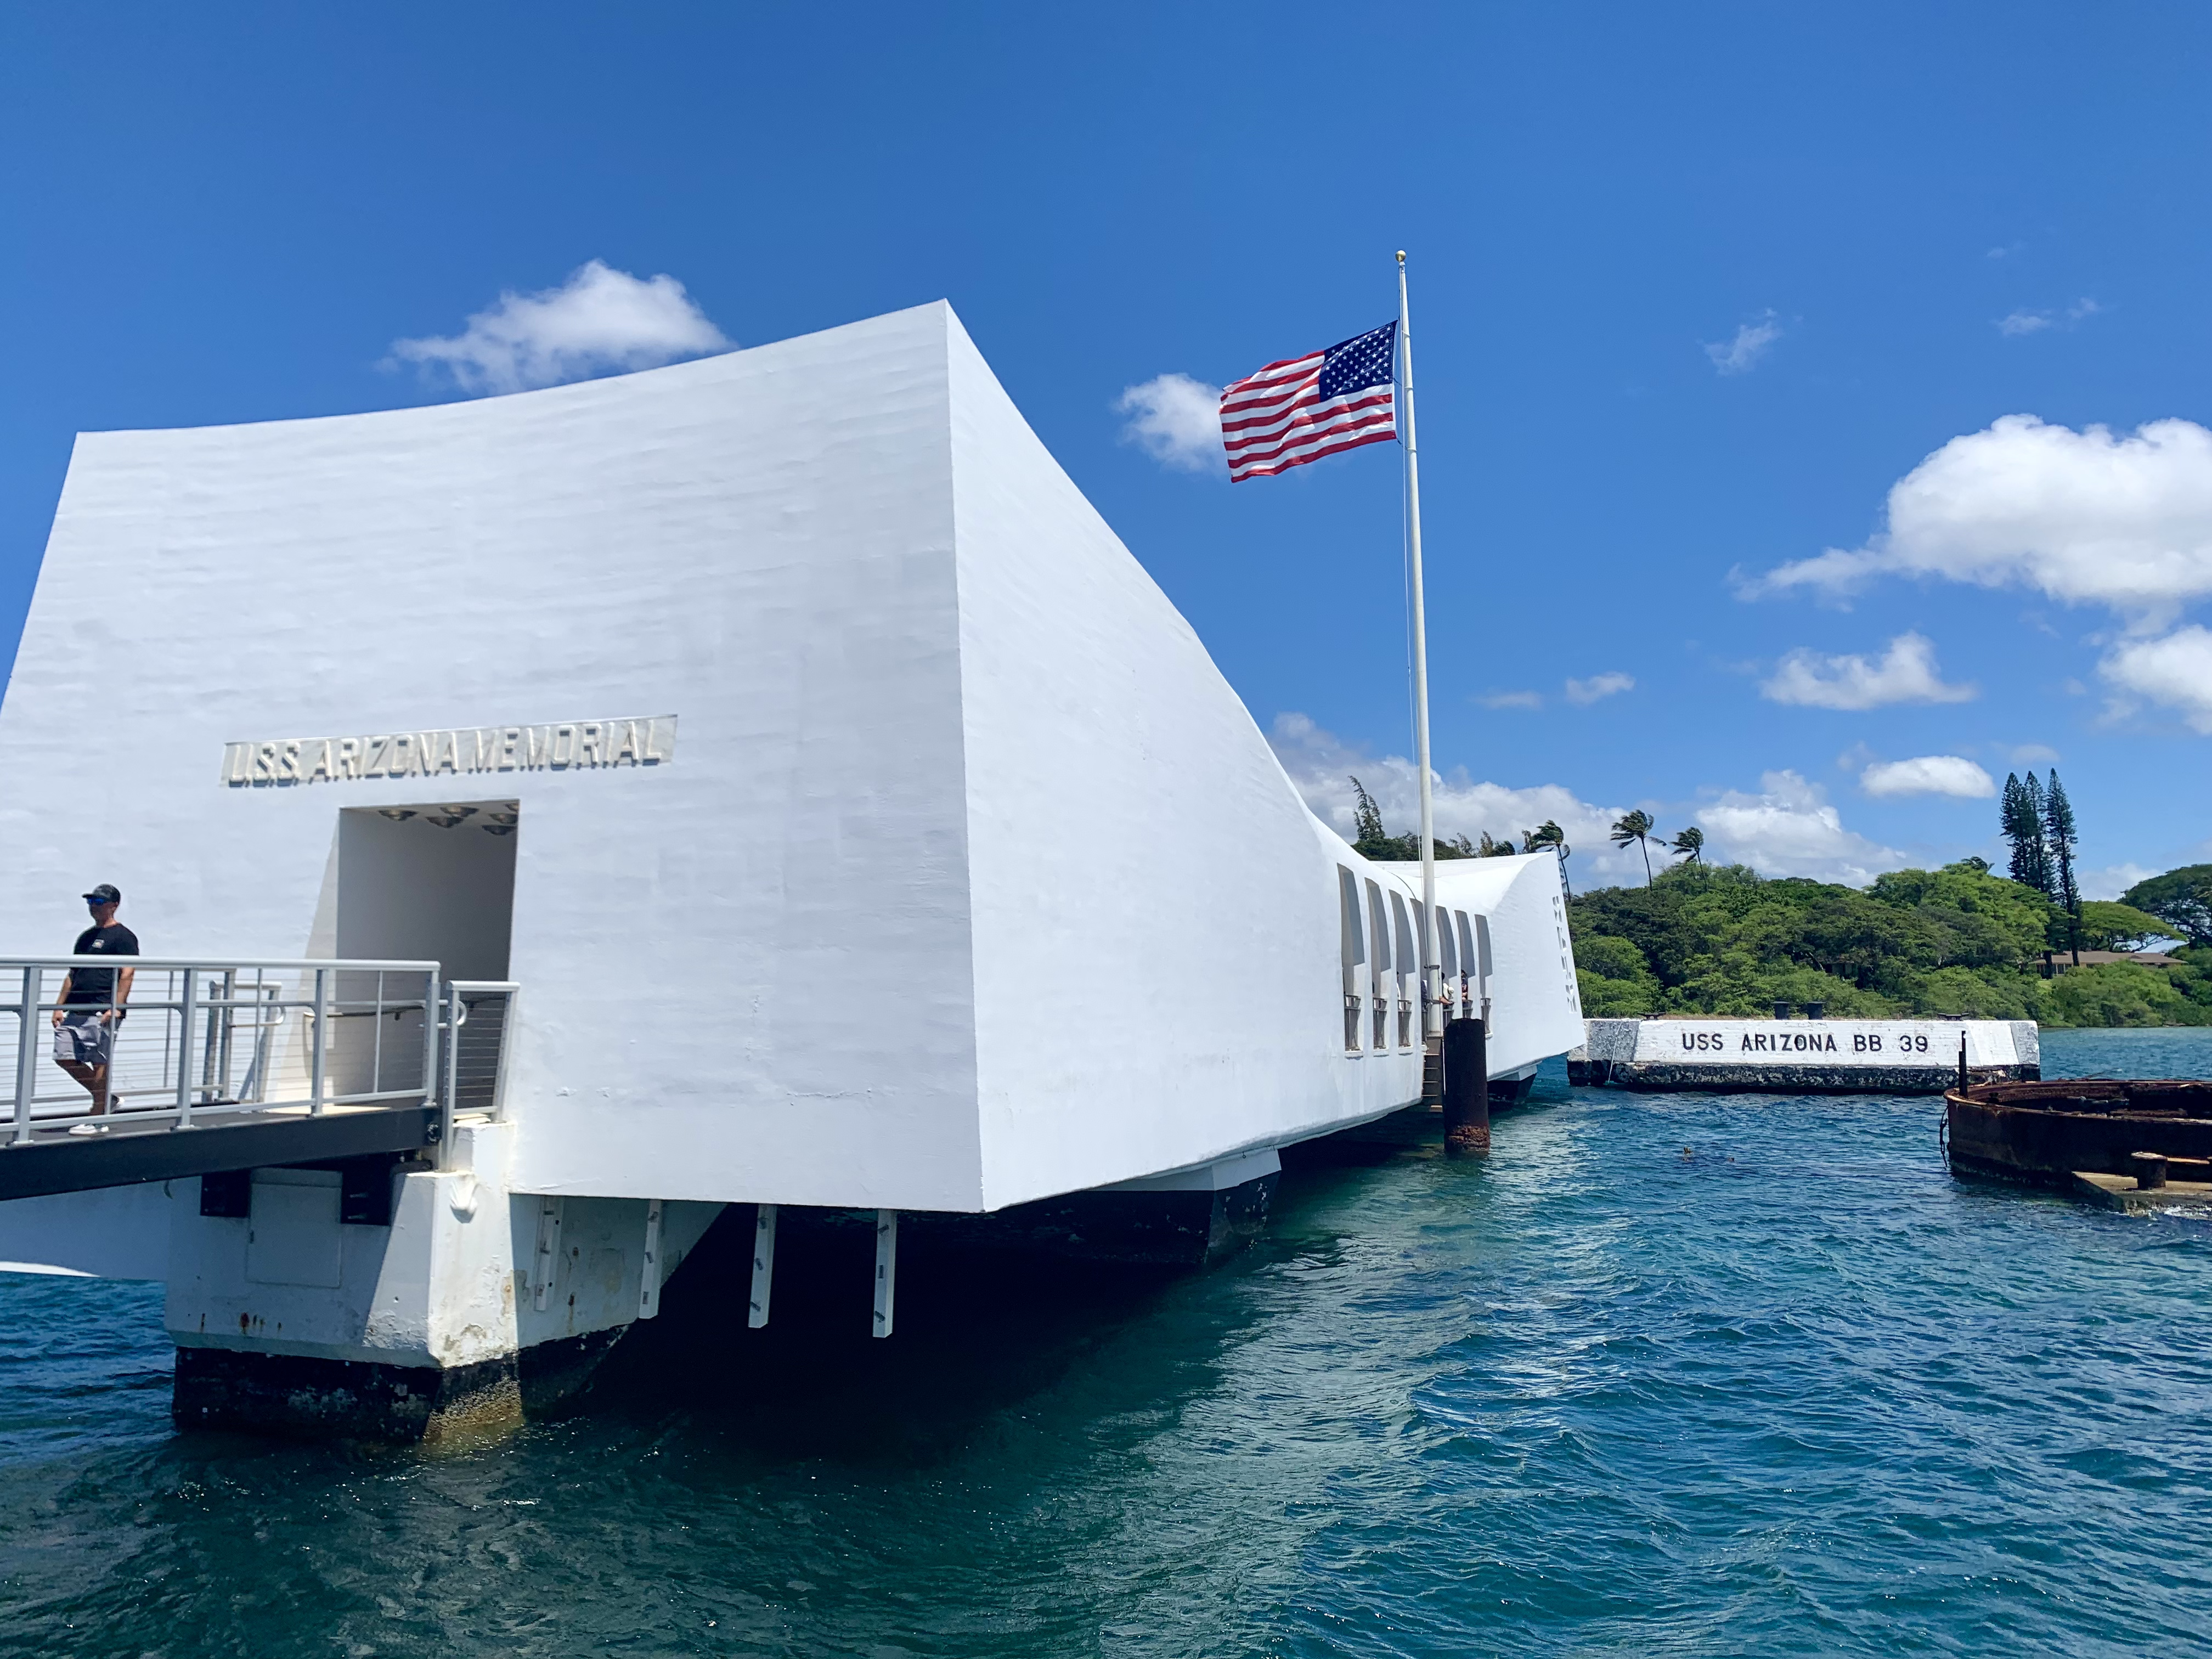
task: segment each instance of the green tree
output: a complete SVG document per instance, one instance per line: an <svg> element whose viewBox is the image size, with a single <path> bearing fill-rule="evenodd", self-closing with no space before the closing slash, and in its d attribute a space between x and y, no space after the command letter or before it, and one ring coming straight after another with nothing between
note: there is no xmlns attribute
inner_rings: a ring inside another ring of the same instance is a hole
<svg viewBox="0 0 2212 1659"><path fill-rule="evenodd" d="M1379 807L1356 776L1349 777L1356 794L1354 847L1366 856L1376 856L1368 852L1369 844L1382 842L1387 838Z"/></svg>
<svg viewBox="0 0 2212 1659"><path fill-rule="evenodd" d="M2013 880L2049 897L2052 892L2048 851L2044 838L2044 800L2042 787L2031 769L2025 781L2008 773L2001 807L2001 826L2010 848L2009 872Z"/></svg>
<svg viewBox="0 0 2212 1659"><path fill-rule="evenodd" d="M1599 934L1577 937L1573 944L1578 988L1585 1015L1594 1018L1633 1017L1657 1011L1663 1002L1661 987L1636 945L1626 939Z"/></svg>
<svg viewBox="0 0 2212 1659"><path fill-rule="evenodd" d="M2147 949L2154 939L2176 936L2172 925L2155 916L2124 903L2109 901L2083 901L2081 907L2079 933L2082 948L2131 952Z"/></svg>
<svg viewBox="0 0 2212 1659"><path fill-rule="evenodd" d="M2172 933L2196 945L2212 945L2212 864L2180 867L2134 885L2120 896L2122 903L2152 915L2169 925Z"/></svg>
<svg viewBox="0 0 2212 1659"><path fill-rule="evenodd" d="M2188 1000L2160 969L2133 963L2111 963L2073 968L2039 987L2036 1018L2051 1026L2120 1026L2197 1025L2212 1024L2212 1009Z"/></svg>
<svg viewBox="0 0 2212 1659"><path fill-rule="evenodd" d="M1634 842L1642 851L1647 873L1647 888L1651 884L1652 875L1649 855L1649 838L1656 827L1651 815L1639 809L1630 811L1612 826L1609 838L1613 843L1623 847Z"/></svg>
<svg viewBox="0 0 2212 1659"><path fill-rule="evenodd" d="M1910 1012L1918 1015L1968 1018L2026 1019L2036 1018L2038 981L2023 975L1980 972L1961 966L1941 967L1917 977L1913 985Z"/></svg>
<svg viewBox="0 0 2212 1659"><path fill-rule="evenodd" d="M1532 854L1548 848L1557 849L1563 885L1570 901L1574 896L1567 875L1566 864L1571 850L1559 825L1554 821L1547 820L1542 824L1524 833L1522 842L1523 853Z"/></svg>
<svg viewBox="0 0 2212 1659"><path fill-rule="evenodd" d="M1380 861L1418 861L1422 856L1419 836L1416 831L1394 836L1388 833L1378 806L1357 777L1351 776L1355 793L1355 837L1352 844L1364 857ZM1433 856L1439 860L1477 856L1475 847L1467 836L1431 837Z"/></svg>
<svg viewBox="0 0 2212 1659"><path fill-rule="evenodd" d="M1885 873L1874 882L1869 895L1882 902L1912 910L1941 932L1942 963L1978 969L2027 969L2046 947L2052 912L2047 899L2020 884L1991 875L1984 860L1968 859L1934 871L1910 870Z"/></svg>
<svg viewBox="0 0 2212 1659"><path fill-rule="evenodd" d="M1703 865L1702 856L1705 839L1701 828L1692 824L1678 834L1670 843L1671 849L1676 856L1687 858L1693 865Z"/></svg>
<svg viewBox="0 0 2212 1659"><path fill-rule="evenodd" d="M2181 951L2182 964L2164 971L2122 963L2130 972L2113 980L2100 968L2081 967L2046 983L2036 973L2057 910L2042 894L1992 872L1984 860L1965 860L1939 869L1891 872L1865 890L1800 879L1766 879L1743 867L1685 862L1656 871L1648 886L1601 889L1570 902L1577 971L1586 1013L1628 1015L1657 1012L1761 1015L1777 1000L1824 1002L1835 1014L2045 1018L2055 1024L2212 1024L2212 951ZM2100 937L2100 927L2166 927L2155 917L2114 905L2108 915L2093 902L2084 904L2084 941Z"/></svg>
<svg viewBox="0 0 2212 1659"><path fill-rule="evenodd" d="M2047 856L2048 892L2067 917L2069 944L2075 965L2078 967L2081 928L2081 902L2074 872L2074 855L2077 840L2075 820L2069 803L2054 769L2049 774L2049 786L2043 802L2043 831Z"/></svg>

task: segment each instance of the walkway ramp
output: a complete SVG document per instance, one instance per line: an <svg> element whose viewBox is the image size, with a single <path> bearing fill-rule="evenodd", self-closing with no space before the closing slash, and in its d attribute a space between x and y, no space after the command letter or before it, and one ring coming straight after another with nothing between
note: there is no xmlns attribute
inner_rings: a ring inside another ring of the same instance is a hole
<svg viewBox="0 0 2212 1659"><path fill-rule="evenodd" d="M509 984L441 981L437 963L337 961L201 961L57 957L0 959L0 985L15 995L0 1008L0 1078L13 1079L12 1114L0 1131L0 1200L286 1165L424 1153L445 1139L455 1110L497 1113ZM86 1083L65 1072L55 1057L55 1016L92 1018L113 1024L108 1110L100 1111ZM120 969L132 976L106 1004L64 1004L60 999L71 970Z"/></svg>

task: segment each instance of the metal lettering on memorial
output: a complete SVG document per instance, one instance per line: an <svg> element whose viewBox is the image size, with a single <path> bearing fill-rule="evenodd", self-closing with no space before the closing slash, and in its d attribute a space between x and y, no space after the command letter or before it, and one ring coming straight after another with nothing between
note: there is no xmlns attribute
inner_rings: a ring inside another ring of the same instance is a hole
<svg viewBox="0 0 2212 1659"><path fill-rule="evenodd" d="M678 720L672 715L356 735L238 742L225 744L221 781L232 787L302 785L356 780L657 766L672 760Z"/></svg>

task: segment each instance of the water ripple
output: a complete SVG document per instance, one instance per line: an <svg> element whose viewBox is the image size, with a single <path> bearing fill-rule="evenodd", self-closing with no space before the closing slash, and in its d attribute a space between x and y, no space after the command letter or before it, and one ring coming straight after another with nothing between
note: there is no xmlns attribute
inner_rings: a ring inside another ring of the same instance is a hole
<svg viewBox="0 0 2212 1659"><path fill-rule="evenodd" d="M731 1285L678 1280L662 1320L624 1344L580 1410L495 1443L442 1456L169 1435L158 1291L22 1277L0 1282L0 1653L199 1656L936 1655L1875 1654L2212 1654L2212 1571L2197 1546L2212 1468L2199 1425L2212 1414L2212 1218L2114 1216L2044 1195L1954 1182L1941 1164L1929 1101L1622 1096L1550 1084L1479 1163L1424 1156L1290 1179L1263 1247L1213 1274L1140 1284L967 1268L933 1285L926 1252L903 1264L900 1337L887 1345L803 1329L764 1346L727 1330ZM2046 1039L2054 1071L2212 1075L2212 1033L2060 1033Z"/></svg>

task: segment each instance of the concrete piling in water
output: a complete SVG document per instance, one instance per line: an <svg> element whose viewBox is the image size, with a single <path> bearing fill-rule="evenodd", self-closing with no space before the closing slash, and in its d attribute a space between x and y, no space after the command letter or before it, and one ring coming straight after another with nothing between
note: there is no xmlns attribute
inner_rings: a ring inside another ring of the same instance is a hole
<svg viewBox="0 0 2212 1659"><path fill-rule="evenodd" d="M2165 1154L2151 1152L2136 1151L2130 1154L2130 1164L2136 1178L2137 1190L2147 1191L2164 1188L2167 1183L2167 1158Z"/></svg>
<svg viewBox="0 0 2212 1659"><path fill-rule="evenodd" d="M1489 1115L1486 1026L1480 1019L1462 1018L1446 1022L1443 1044L1443 1109L1447 1152L1463 1153L1487 1151L1491 1142Z"/></svg>

